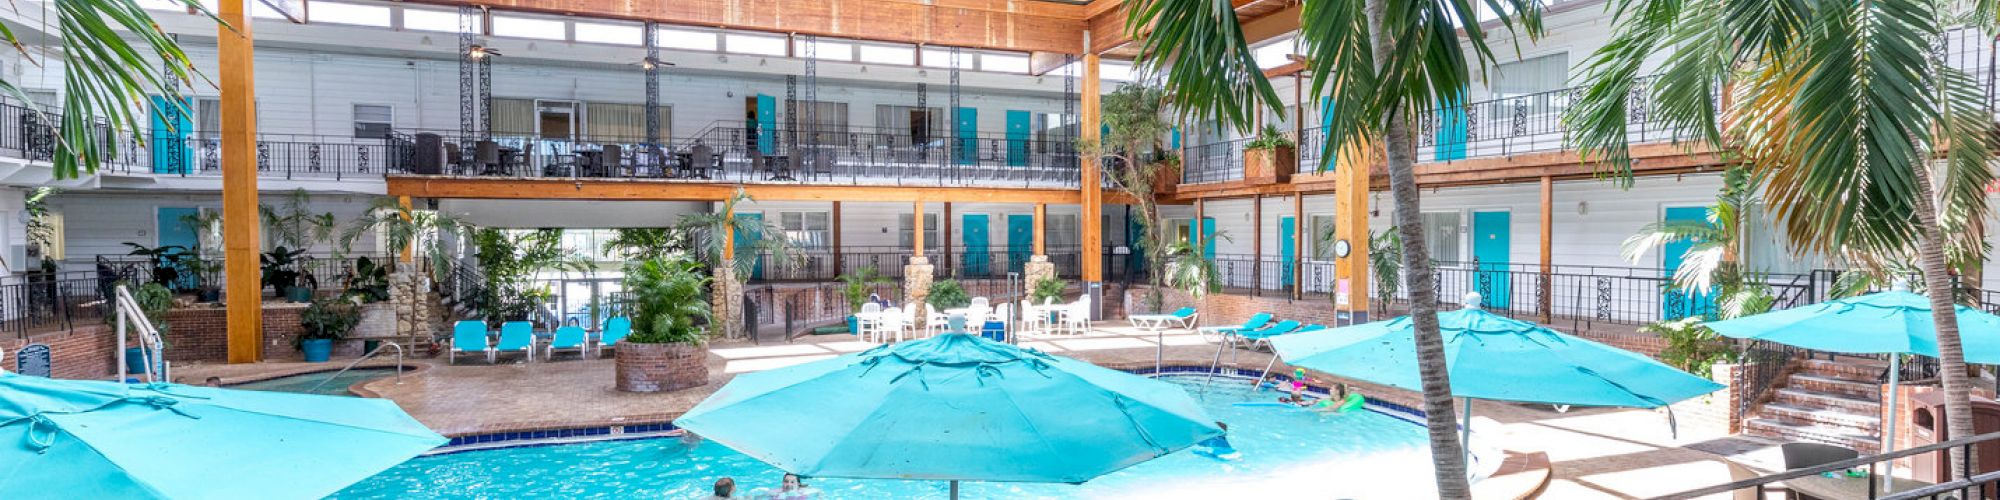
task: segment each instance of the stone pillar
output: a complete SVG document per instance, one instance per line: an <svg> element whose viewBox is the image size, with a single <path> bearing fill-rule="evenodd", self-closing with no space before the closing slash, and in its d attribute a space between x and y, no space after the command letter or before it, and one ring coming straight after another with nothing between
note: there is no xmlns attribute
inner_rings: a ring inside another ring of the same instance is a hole
<svg viewBox="0 0 2000 500"><path fill-rule="evenodd" d="M722 259L715 269L715 278L711 285L712 313L711 334L733 339L740 338L744 328L742 299L744 284L735 277L733 259Z"/></svg>
<svg viewBox="0 0 2000 500"><path fill-rule="evenodd" d="M391 274L389 278L390 282L390 299L396 320L394 335L406 339L428 339L431 333L428 328L430 313L425 297L424 278L420 273L405 271Z"/></svg>
<svg viewBox="0 0 2000 500"><path fill-rule="evenodd" d="M919 256L912 256L904 269L904 304L919 304L915 327L923 329L925 317L922 305L925 301L932 283L934 268L927 257Z"/></svg>
<svg viewBox="0 0 2000 500"><path fill-rule="evenodd" d="M1053 279L1057 277L1055 266L1046 255L1034 255L1029 262L1023 266L1023 286L1025 290L1032 291L1036 283L1049 279ZM1086 254L1085 258L1091 257Z"/></svg>

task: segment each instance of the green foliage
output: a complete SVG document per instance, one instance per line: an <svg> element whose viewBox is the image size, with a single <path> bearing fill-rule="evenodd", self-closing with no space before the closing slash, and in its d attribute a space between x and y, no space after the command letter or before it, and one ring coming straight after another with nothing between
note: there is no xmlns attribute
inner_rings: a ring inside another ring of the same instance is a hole
<svg viewBox="0 0 2000 500"><path fill-rule="evenodd" d="M386 247L395 252L411 247L415 254L429 264L433 273L440 273L450 268L450 253L444 242L448 239L456 240L466 238L473 227L441 211L421 211L406 207L396 198L380 197L371 202L370 209L347 226L340 234L337 247L342 252L350 252L354 243L365 235L379 233L384 236ZM434 278L442 277L434 274Z"/></svg>
<svg viewBox="0 0 2000 500"><path fill-rule="evenodd" d="M1727 338L1722 337L1704 325L1701 317L1690 317L1678 320L1658 322L1641 326L1638 331L1660 336L1669 345L1659 354L1662 361L1681 370L1706 377L1709 372L1708 367L1718 363L1735 361L1740 356Z"/></svg>
<svg viewBox="0 0 2000 500"><path fill-rule="evenodd" d="M1168 259L1163 267L1165 274L1163 281L1166 286L1187 294L1191 297L1198 298L1221 289L1219 274L1212 262L1188 241L1177 241L1168 250ZM1221 237L1223 233L1217 232L1214 236Z"/></svg>
<svg viewBox="0 0 2000 500"><path fill-rule="evenodd" d="M308 210L312 196L301 187L287 197L282 208L275 208L269 205L260 205L259 210L262 220L272 239L281 247L308 249L321 242L331 241L337 224L332 213L313 213Z"/></svg>
<svg viewBox="0 0 2000 500"><path fill-rule="evenodd" d="M689 252L692 245L685 232L675 228L620 228L615 230L614 237L602 243L602 249L606 257L624 257L636 260L660 259Z"/></svg>
<svg viewBox="0 0 2000 500"><path fill-rule="evenodd" d="M147 283L132 291L132 298L150 323L163 335L168 331L169 327L165 318L165 313L174 307L174 294L172 290L158 283ZM122 281L117 285L130 287L130 284Z"/></svg>
<svg viewBox="0 0 2000 500"><path fill-rule="evenodd" d="M1390 226L1383 231L1371 234L1369 245L1369 264L1377 282L1378 287L1383 297L1395 297L1403 284L1401 260L1403 249L1403 243L1400 234L1395 226ZM1333 237L1331 230L1321 240L1330 242Z"/></svg>
<svg viewBox="0 0 2000 500"><path fill-rule="evenodd" d="M28 245L47 260L46 250L53 245L57 236L49 203L52 196L58 193L57 187L37 187L32 189L25 195L24 210L28 217L26 234Z"/></svg>
<svg viewBox="0 0 2000 500"><path fill-rule="evenodd" d="M1296 148L1296 143L1288 137L1275 125L1267 125L1251 140L1246 142L1243 147L1245 151L1274 149L1279 148Z"/></svg>
<svg viewBox="0 0 2000 500"><path fill-rule="evenodd" d="M1052 277L1033 282L1029 295L1032 304L1041 304L1050 299L1063 300L1063 295L1068 284L1061 279Z"/></svg>
<svg viewBox="0 0 2000 500"><path fill-rule="evenodd" d="M173 82L193 82L198 72L174 39L158 26L144 5L135 0L73 0L47 3L49 18L42 21L44 27L55 29L55 36L25 40L6 27L0 25L0 37L26 54L24 42L60 44L63 90L63 103L34 103L63 112L60 123L48 123L48 115L29 115L57 129L53 172L55 179L73 179L82 171L94 172L102 161L117 156L116 141L104 140L106 128L144 139L141 129L147 118L136 113L145 108L133 104L148 102L148 95L175 95ZM31 102L14 79L0 78L0 91L22 102ZM213 20L214 16L199 1L183 0L170 3L183 4ZM185 105L177 103L177 111L191 117Z"/></svg>
<svg viewBox="0 0 2000 500"><path fill-rule="evenodd" d="M624 341L638 343L701 343L706 340L707 334L696 324L696 319L706 323L712 313L703 291L710 279L700 274L700 264L679 258L638 260L627 265L624 286L632 300L633 333Z"/></svg>
<svg viewBox="0 0 2000 500"><path fill-rule="evenodd" d="M1721 285L1718 276L1740 274L1741 264L1737 249L1742 248L1749 226L1747 207L1754 202L1757 183L1746 167L1734 166L1724 171L1724 183L1716 195L1715 203L1709 206L1707 221L1663 221L1648 224L1624 241L1621 248L1623 256L1629 261L1638 264L1650 249L1684 241L1689 244L1673 277L1673 286L1686 290L1706 290L1712 285Z"/></svg>
<svg viewBox="0 0 2000 500"><path fill-rule="evenodd" d="M157 247L149 247L133 242L123 242L132 249L127 255L143 256L148 258L152 266L151 275L152 283L164 286L175 286L179 281L180 263L188 257L189 253L187 247L176 245L168 245Z"/></svg>
<svg viewBox="0 0 2000 500"><path fill-rule="evenodd" d="M967 307L971 302L971 298L968 293L956 280L947 279L933 283L926 297L926 302L932 307L940 310L954 308Z"/></svg>
<svg viewBox="0 0 2000 500"><path fill-rule="evenodd" d="M346 298L321 298L313 301L300 315L303 331L294 338L294 348L300 347L304 341L321 339L340 340L357 326L361 320L360 306Z"/></svg>
<svg viewBox="0 0 2000 500"><path fill-rule="evenodd" d="M703 263L712 269L720 265L725 245L733 240L752 242L747 245L737 245L734 249L733 271L737 280L747 280L753 275L758 259L749 257L768 255L773 261L785 261L793 247L777 221L766 219L754 221L735 213L735 206L742 201L749 201L750 197L739 189L715 211L684 214L675 229L685 234L692 247L698 250Z"/></svg>
<svg viewBox="0 0 2000 500"><path fill-rule="evenodd" d="M838 279L843 283L840 292L850 305L850 311L859 311L863 306L876 286L891 283L891 281L881 275L874 266L865 266L858 269L853 273L841 275Z"/></svg>
<svg viewBox="0 0 2000 500"><path fill-rule="evenodd" d="M272 287L278 294L285 294L291 287L300 286L316 288L316 280L297 269L297 265L300 257L307 252L302 249L294 250L280 246L260 255L263 284ZM303 283L300 278L307 278Z"/></svg>
<svg viewBox="0 0 2000 500"><path fill-rule="evenodd" d="M539 304L545 303L554 293L543 286L537 286L533 279L536 273L544 271L587 271L588 267L585 261L561 246L563 229L540 229L513 233L488 227L472 233L476 257L484 271L490 297L478 308L491 321L524 318L531 314Z"/></svg>
<svg viewBox="0 0 2000 500"><path fill-rule="evenodd" d="M345 295L353 297L361 301L370 303L383 301L389 299L389 291L388 266L379 264L371 258L364 256L356 259L352 273L345 284L346 290Z"/></svg>

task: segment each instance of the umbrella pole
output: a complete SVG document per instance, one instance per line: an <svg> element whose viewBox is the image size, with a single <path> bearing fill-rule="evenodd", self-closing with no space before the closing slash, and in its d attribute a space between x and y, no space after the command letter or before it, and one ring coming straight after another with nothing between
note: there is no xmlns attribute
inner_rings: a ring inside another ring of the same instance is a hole
<svg viewBox="0 0 2000 500"><path fill-rule="evenodd" d="M1471 451L1469 439L1470 431L1470 419L1472 415L1472 398L1462 398L1462 403L1464 407L1462 412L1461 433L1461 447L1468 461L1471 455Z"/></svg>
<svg viewBox="0 0 2000 500"><path fill-rule="evenodd" d="M959 481L953 479L950 483L950 496L951 500L958 500L959 496Z"/></svg>
<svg viewBox="0 0 2000 500"><path fill-rule="evenodd" d="M1900 380L1900 360L1901 354L1891 354L1891 361L1889 370L1890 387L1889 392L1885 397L1889 410L1887 425L1882 429L1883 439L1882 453L1889 453L1893 451L1897 411L1897 390ZM1894 463L1892 459L1884 462L1886 472L1882 476L1882 490L1885 494L1891 490L1894 467Z"/></svg>

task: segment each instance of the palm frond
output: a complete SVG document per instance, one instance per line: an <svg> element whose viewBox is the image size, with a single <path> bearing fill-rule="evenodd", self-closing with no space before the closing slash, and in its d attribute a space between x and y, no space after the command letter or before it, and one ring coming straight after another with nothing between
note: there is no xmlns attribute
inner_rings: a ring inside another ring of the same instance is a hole
<svg viewBox="0 0 2000 500"><path fill-rule="evenodd" d="M1284 109L1280 98L1258 65L1248 45L1230 0L1126 0L1128 34L1141 41L1139 62L1141 67L1166 68L1162 80L1173 91L1168 97L1185 116L1202 122L1230 124L1240 131L1249 131L1259 111L1270 110L1283 117Z"/></svg>
<svg viewBox="0 0 2000 500"><path fill-rule="evenodd" d="M95 172L99 165L117 154L115 141L105 140L106 130L141 136L142 118L135 114L136 104L148 101L147 94L170 95L168 84L175 80L189 82L196 74L193 65L175 41L158 26L147 11L135 0L50 1L55 8L56 24L62 43L64 75L63 112L57 135L54 174L57 179L76 178L80 172ZM28 102L13 81L0 78L0 90ZM0 30L0 36L27 54L13 30ZM187 5L213 18L213 14L193 0L184 0Z"/></svg>

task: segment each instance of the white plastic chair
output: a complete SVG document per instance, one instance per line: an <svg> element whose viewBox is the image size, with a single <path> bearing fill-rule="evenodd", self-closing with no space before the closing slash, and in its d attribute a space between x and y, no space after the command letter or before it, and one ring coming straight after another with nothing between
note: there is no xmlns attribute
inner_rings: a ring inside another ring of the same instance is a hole
<svg viewBox="0 0 2000 500"><path fill-rule="evenodd" d="M991 308L989 299L985 297L976 297L971 300L967 311L983 313L990 311Z"/></svg>
<svg viewBox="0 0 2000 500"><path fill-rule="evenodd" d="M1059 319L1061 323L1059 327L1064 331L1070 334L1079 334L1086 333L1090 330L1089 305L1088 297L1081 297L1077 302L1067 305L1064 309Z"/></svg>
<svg viewBox="0 0 2000 500"><path fill-rule="evenodd" d="M910 338L915 338L916 332L915 328L917 323L919 311L918 304L910 303L903 307L903 315L901 328L897 333L897 341L903 341L906 332Z"/></svg>
<svg viewBox="0 0 2000 500"><path fill-rule="evenodd" d="M900 342L907 324L901 315L889 314L883 317L875 331L876 335L876 342L881 343L887 343L892 335L896 341Z"/></svg>
<svg viewBox="0 0 2000 500"><path fill-rule="evenodd" d="M1030 300L1023 299L1020 304L1021 319L1017 326L1017 331L1022 332L1047 328L1047 314L1035 307Z"/></svg>
<svg viewBox="0 0 2000 500"><path fill-rule="evenodd" d="M925 332L926 336L934 336L939 332L947 331L949 317L935 309L934 307L927 303L923 305L925 312Z"/></svg>
<svg viewBox="0 0 2000 500"><path fill-rule="evenodd" d="M857 330L856 334L860 341L869 342L874 329L879 329L882 309L880 303L868 302L863 305L861 310L857 315Z"/></svg>

